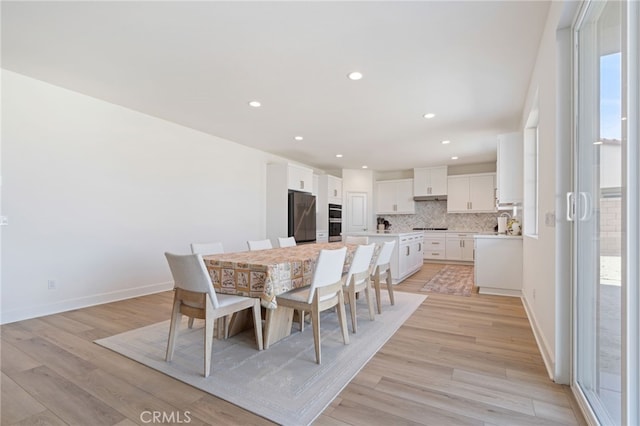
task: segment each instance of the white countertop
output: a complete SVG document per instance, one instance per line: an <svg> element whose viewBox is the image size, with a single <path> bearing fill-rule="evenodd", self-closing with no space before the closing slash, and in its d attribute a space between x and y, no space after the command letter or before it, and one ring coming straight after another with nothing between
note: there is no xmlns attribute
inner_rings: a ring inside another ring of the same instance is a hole
<svg viewBox="0 0 640 426"><path fill-rule="evenodd" d="M517 236L505 234L499 234L495 232L491 233L479 233L474 235L474 238L479 239L479 238L496 239L522 239L522 235L517 235Z"/></svg>
<svg viewBox="0 0 640 426"><path fill-rule="evenodd" d="M350 232L346 232L341 235L346 236L346 235L359 236L369 236L373 237L380 236L385 236L396 237L414 234L423 234L425 231L403 230L390 230L388 231L370 231Z"/></svg>

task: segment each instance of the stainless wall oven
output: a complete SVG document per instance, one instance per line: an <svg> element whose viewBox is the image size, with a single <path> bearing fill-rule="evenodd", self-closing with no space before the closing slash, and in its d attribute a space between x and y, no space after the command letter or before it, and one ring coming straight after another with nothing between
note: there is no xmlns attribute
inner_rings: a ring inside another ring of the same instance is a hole
<svg viewBox="0 0 640 426"><path fill-rule="evenodd" d="M328 207L328 233L329 231L328 240L330 242L337 242L341 241L342 225L342 206L337 204L329 204Z"/></svg>

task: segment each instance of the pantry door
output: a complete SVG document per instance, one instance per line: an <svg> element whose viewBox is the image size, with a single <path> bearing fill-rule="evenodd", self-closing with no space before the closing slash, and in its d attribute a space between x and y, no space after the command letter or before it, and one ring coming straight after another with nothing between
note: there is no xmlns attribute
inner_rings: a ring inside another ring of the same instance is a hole
<svg viewBox="0 0 640 426"><path fill-rule="evenodd" d="M638 424L638 253L637 249L638 195L637 172L638 167L637 60L637 40L630 40L630 34L637 34L637 2L594 1L584 3L575 27L576 65L576 135L574 143L574 191L568 195L568 219L574 222L573 256L574 302L573 388L592 420L603 425Z"/></svg>

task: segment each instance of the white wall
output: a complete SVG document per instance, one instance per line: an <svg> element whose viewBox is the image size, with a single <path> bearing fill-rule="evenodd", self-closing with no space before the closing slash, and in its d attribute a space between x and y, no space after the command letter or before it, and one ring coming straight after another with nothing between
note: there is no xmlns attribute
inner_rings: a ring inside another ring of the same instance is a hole
<svg viewBox="0 0 640 426"><path fill-rule="evenodd" d="M163 253L167 251L186 253L193 241L222 241L227 251L246 250L246 240L265 237L265 172L267 162L280 159L250 148L7 71L2 70L2 214L8 216L10 225L2 228L1 319L4 323L171 288L171 278ZM55 280L58 289L47 290L47 280Z"/></svg>
<svg viewBox="0 0 640 426"><path fill-rule="evenodd" d="M570 340L568 335L570 301L569 297L568 252L566 225L561 221L564 214L563 200L570 176L571 163L570 158L570 115L566 111L570 104L570 63L571 41L566 32L557 30L566 25L567 7L576 7L562 2L552 2L529 88L522 119L523 129L534 104L537 91L539 112L538 131L539 139L538 208L539 224L537 237L523 236L523 299L550 376L558 382L568 383L568 359Z"/></svg>

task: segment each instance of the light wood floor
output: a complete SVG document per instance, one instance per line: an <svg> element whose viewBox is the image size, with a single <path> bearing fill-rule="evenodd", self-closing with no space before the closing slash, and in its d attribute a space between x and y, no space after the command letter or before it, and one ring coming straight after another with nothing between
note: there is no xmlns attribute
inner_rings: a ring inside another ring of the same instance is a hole
<svg viewBox="0 0 640 426"><path fill-rule="evenodd" d="M317 425L518 425L585 424L567 387L554 384L548 378L520 300L516 298L478 295L467 297L432 294L341 393L316 421ZM93 340L168 319L171 307L171 292L157 294L1 326L1 425L114 425L159 424L150 422L153 410L165 413L164 423L202 425L271 424L265 420L235 406L96 345ZM396 287L396 291L418 292L439 267L426 264L421 271Z"/></svg>

